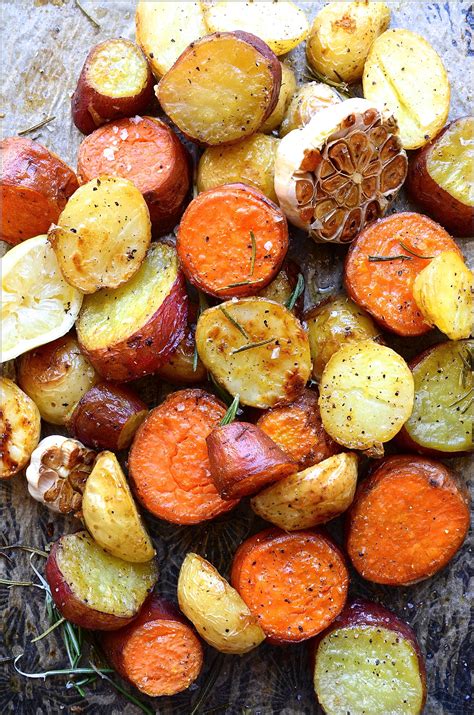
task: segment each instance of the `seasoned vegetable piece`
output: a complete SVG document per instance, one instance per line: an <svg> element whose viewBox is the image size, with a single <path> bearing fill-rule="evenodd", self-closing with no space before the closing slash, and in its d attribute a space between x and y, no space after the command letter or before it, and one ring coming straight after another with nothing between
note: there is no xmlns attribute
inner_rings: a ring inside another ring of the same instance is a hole
<svg viewBox="0 0 474 715"><path fill-rule="evenodd" d="M85 352L98 372L106 379L120 381L132 380L144 375L154 373L164 364L183 338L187 319L187 296L183 274L180 270L175 249L169 245L153 242L140 269L125 285L113 290L103 290L86 298L76 326L81 349Z"/></svg>
<svg viewBox="0 0 474 715"><path fill-rule="evenodd" d="M320 110L303 128L290 132L279 143L275 166L275 188L281 207L290 221L299 228L305 229L315 241L344 243L349 242L369 223L383 215L403 184L407 170L407 157L400 143L397 124L392 115L384 109L380 110L372 103L360 98L351 98Z"/></svg>
<svg viewBox="0 0 474 715"><path fill-rule="evenodd" d="M242 404L264 409L270 407L291 403L301 395L310 376L311 366L308 338L300 323L290 311L276 302L261 298L248 298L224 303L204 311L197 322L196 341L198 352L204 364L221 386L234 396L238 394Z"/></svg>
<svg viewBox="0 0 474 715"><path fill-rule="evenodd" d="M260 129L261 132L268 133L272 132L280 126L297 87L295 73L288 65L281 63L281 68L282 74L281 85L277 104L270 116L266 120Z"/></svg>
<svg viewBox="0 0 474 715"><path fill-rule="evenodd" d="M87 57L79 78L77 86L71 100L72 117L75 125L83 134L89 134L105 122L122 117L140 114L146 109L153 95L153 77L146 58L141 49L131 41L122 37L106 40L93 47Z"/></svg>
<svg viewBox="0 0 474 715"><path fill-rule="evenodd" d="M207 147L199 161L197 179L198 192L202 192L228 183L239 182L251 186L260 191L273 201L277 201L274 186L274 167L278 138L257 133L235 144L229 146Z"/></svg>
<svg viewBox="0 0 474 715"><path fill-rule="evenodd" d="M317 645L315 656L314 685L318 700L327 715L339 715L343 712L353 715L421 715L426 697L426 674L423 658L413 630L393 613L378 604L358 599L344 608Z"/></svg>
<svg viewBox="0 0 474 715"><path fill-rule="evenodd" d="M315 380L320 380L325 366L334 353L344 345L367 339L377 339L380 335L380 331L373 322L370 316L346 296L341 294L334 297L312 309L305 316L305 322L307 323L313 369L312 373Z"/></svg>
<svg viewBox="0 0 474 715"><path fill-rule="evenodd" d="M40 144L25 137L8 137L0 141L0 160L2 168L0 183L0 204L2 208L0 216L0 239L13 245L46 232L51 224L56 222L68 199L78 187L76 175L59 157Z"/></svg>
<svg viewBox="0 0 474 715"><path fill-rule="evenodd" d="M341 97L336 90L327 84L316 82L309 82L301 86L293 97L287 109L280 128L280 137L283 137L291 131L305 126L320 110L337 103L341 102Z"/></svg>
<svg viewBox="0 0 474 715"><path fill-rule="evenodd" d="M343 558L338 549L327 537L314 531L304 531L288 534L275 528L271 528L254 535L242 543L235 554L231 575L231 582L255 616L270 642L275 643L290 643L302 641L315 636L329 625L343 608L346 599L348 584L348 574Z"/></svg>
<svg viewBox="0 0 474 715"><path fill-rule="evenodd" d="M265 638L265 634L241 597L207 560L194 553L188 553L181 567L178 583L178 598L180 609L192 622L203 639L213 647L221 652L235 654L244 654L258 646Z"/></svg>
<svg viewBox="0 0 474 715"><path fill-rule="evenodd" d="M208 30L204 20L203 3L189 0L182 1L176 0L170 1L138 0L135 17L136 29L136 38L149 60L153 72L156 78L163 76L173 65L190 43L207 34Z"/></svg>
<svg viewBox="0 0 474 715"><path fill-rule="evenodd" d="M298 278L298 269L291 264L291 262L285 261L281 269L273 280L267 286L257 293L257 296L280 303L286 307L292 298L294 291L297 286ZM302 306L301 294L292 309L298 315ZM302 290L305 289L303 284Z"/></svg>
<svg viewBox="0 0 474 715"><path fill-rule="evenodd" d="M181 55L173 66L160 81L156 91L158 100L166 113L188 138L201 143L211 145L236 142L256 132L270 115L277 104L281 81L281 65L269 47L256 36L245 32L228 32L209 35L191 44Z"/></svg>
<svg viewBox="0 0 474 715"><path fill-rule="evenodd" d="M413 285L417 275L426 267L431 259L445 251L453 251L461 255L456 244L443 228L425 216L410 212L394 214L369 226L360 234L348 253L345 265L345 287L350 297L359 305L366 310L386 329L403 336L415 336L423 334L430 329L414 299L413 292Z"/></svg>
<svg viewBox="0 0 474 715"><path fill-rule="evenodd" d="M84 523L96 542L110 554L126 561L137 563L146 562L153 558L155 551L133 499L128 483L117 459L112 452L104 451L98 455L92 471L85 484L82 503Z"/></svg>
<svg viewBox="0 0 474 715"><path fill-rule="evenodd" d="M289 476L266 488L251 500L251 507L257 515L286 531L292 531L310 528L326 522L338 516L348 509L354 497L357 480L357 456L352 453L343 453L331 457L301 472Z"/></svg>
<svg viewBox="0 0 474 715"><path fill-rule="evenodd" d="M306 55L310 67L319 74L335 82L356 82L361 79L366 59L374 40L389 27L390 19L390 10L385 2L356 2L329 2L317 14L311 27L306 47Z"/></svg>
<svg viewBox="0 0 474 715"><path fill-rule="evenodd" d="M117 631L104 633L101 638L101 645L107 658L120 675L145 694L154 697L176 694L186 689L199 675L203 662L203 653L201 645L194 631L175 607L170 603L152 594L145 603L138 617L130 625Z"/></svg>
<svg viewBox="0 0 474 715"><path fill-rule="evenodd" d="M188 314L188 324L183 338L176 349L167 361L156 373L162 379L173 384L182 385L194 384L202 382L207 379L207 372L202 362L197 354L197 350L195 340L195 335L198 312L196 304L190 303Z"/></svg>
<svg viewBox="0 0 474 715"><path fill-rule="evenodd" d="M11 380L2 376L0 380L0 402L1 406L0 415L0 444L1 448L0 461L0 479L10 478L22 470L27 464L33 451L39 442L40 434L40 413L34 402Z"/></svg>
<svg viewBox="0 0 474 715"><path fill-rule="evenodd" d="M391 349L370 340L366 340L344 346L334 354L325 367L320 384L320 395L319 402L323 426L333 439L350 449L366 450L371 449L380 450L382 443L387 442L397 434L412 413L414 397L414 381L409 368L401 356Z"/></svg>
<svg viewBox="0 0 474 715"><path fill-rule="evenodd" d="M463 543L469 527L469 498L466 486L457 476L441 463L421 457L400 455L387 458L376 469L359 487L349 515L347 537L347 551L354 566L364 578L373 582L392 585L409 585L430 577L444 567L452 559Z"/></svg>
<svg viewBox="0 0 474 715"><path fill-rule="evenodd" d="M242 2L237 4L232 1L226 1L203 3L206 23L211 32L225 32L235 30L240 30L254 33L259 37L278 55L284 55L293 49L305 39L309 29L308 22L303 11L297 7L295 3L284 0L270 4L259 2Z"/></svg>
<svg viewBox="0 0 474 715"><path fill-rule="evenodd" d="M60 614L69 621L84 628L98 630L115 630L131 622L138 614L148 594L153 588L157 579L157 568L154 560L140 564L127 562L109 554L96 544L85 530L76 533L63 536L53 544L45 566L45 577L50 587L53 600Z"/></svg>
<svg viewBox="0 0 474 715"><path fill-rule="evenodd" d="M364 96L378 106L385 106L395 115L400 128L400 138L404 149L415 149L424 145L439 132L444 125L448 116L450 99L450 85L442 60L426 39L411 31L397 28L385 32L375 40L365 63L363 75L363 86Z"/></svg>
<svg viewBox="0 0 474 715"><path fill-rule="evenodd" d="M430 454L443 453L454 454L473 450L474 388L472 365L474 345L471 340L438 344L433 346L413 360L410 364L414 379L415 389L415 399L413 412L397 438L405 448Z"/></svg>
<svg viewBox="0 0 474 715"><path fill-rule="evenodd" d="M160 519L179 524L194 524L210 519L233 508L238 501L225 501L221 499L211 480L206 438L226 413L225 407L215 396L198 389L189 389L173 393L160 405L151 411L137 432L129 454L129 470L136 496L143 506Z"/></svg>
<svg viewBox="0 0 474 715"><path fill-rule="evenodd" d="M432 140L424 147L417 152L410 162L406 186L412 199L420 205L422 209L454 235L468 237L474 235L474 183L472 177L472 167L474 163L474 117L463 117L450 123Z"/></svg>
<svg viewBox="0 0 474 715"><path fill-rule="evenodd" d="M286 220L279 207L264 196L260 191L238 183L211 189L197 196L187 208L180 223L177 239L177 249L183 270L190 281L202 290L221 299L251 295L268 284L278 271L285 257L288 247L288 230Z"/></svg>
<svg viewBox="0 0 474 715"><path fill-rule="evenodd" d="M52 225L48 232L48 239L54 250L61 270L68 283L84 293L93 293L102 288L115 288L129 280L137 271L144 259L151 240L151 227L148 209L142 195L132 182L122 178L110 176L102 176L81 186L69 200L58 220L58 225Z"/></svg>
<svg viewBox="0 0 474 715"><path fill-rule="evenodd" d="M322 425L318 401L318 393L306 388L301 396L294 402L286 406L273 408L260 417L257 424L281 449L298 462L299 469L304 469L324 460L340 451L340 446L327 434Z"/></svg>
<svg viewBox="0 0 474 715"><path fill-rule="evenodd" d="M98 381L99 377L86 356L81 352L77 340L73 334L68 334L58 339L22 355L17 364L17 375L19 385L31 398L37 406L43 419L53 424L65 425L70 417L76 405L88 390Z"/></svg>

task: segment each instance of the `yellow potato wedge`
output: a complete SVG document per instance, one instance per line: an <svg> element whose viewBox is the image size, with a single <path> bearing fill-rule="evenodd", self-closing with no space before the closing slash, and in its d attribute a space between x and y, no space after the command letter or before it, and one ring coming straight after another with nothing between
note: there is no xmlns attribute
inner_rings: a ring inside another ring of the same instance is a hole
<svg viewBox="0 0 474 715"><path fill-rule="evenodd" d="M239 30L252 33L261 38L273 51L277 55L284 55L293 49L305 39L309 30L309 24L305 14L295 3L284 0L273 0L273 2L244 2L226 1L204 3L205 20L210 32L222 32Z"/></svg>
<svg viewBox="0 0 474 715"><path fill-rule="evenodd" d="M40 436L40 413L34 402L11 380L5 377L0 377L0 427L1 441L0 464L0 480L12 477L24 468L27 464L33 451L38 444Z"/></svg>
<svg viewBox="0 0 474 715"><path fill-rule="evenodd" d="M110 554L129 562L140 563L149 561L155 554L154 548L143 524L124 474L114 454L108 450L100 453L87 480L83 495L82 507L85 525L97 543Z"/></svg>
<svg viewBox="0 0 474 715"><path fill-rule="evenodd" d="M291 475L266 488L251 500L252 509L259 516L286 531L292 531L310 528L328 521L338 516L347 510L353 501L357 480L357 469L358 457L353 453L341 453L327 459L296 474Z"/></svg>
<svg viewBox="0 0 474 715"><path fill-rule="evenodd" d="M421 36L408 30L394 29L387 31L378 37L373 44L364 67L363 80L364 97L381 107L385 107L393 113L398 122L402 144L405 149L415 149L428 143L444 126L448 117L450 98L450 85L442 60L430 44Z"/></svg>
<svg viewBox="0 0 474 715"><path fill-rule="evenodd" d="M180 609L193 624L200 635L207 643L219 651L232 654L244 654L256 647L265 639L265 634L241 597L207 560L194 553L188 553L181 567L177 590Z"/></svg>
<svg viewBox="0 0 474 715"><path fill-rule="evenodd" d="M277 104L275 108L271 114L261 127L260 131L264 133L270 133L280 126L290 103L297 89L295 74L291 68L285 64L281 63L282 74L280 91Z"/></svg>
<svg viewBox="0 0 474 715"><path fill-rule="evenodd" d="M474 288L474 276L457 252L449 251L439 254L417 275L413 288L413 294L416 302L426 320L444 333L452 340L458 340L470 337L473 333L474 321L472 292Z"/></svg>

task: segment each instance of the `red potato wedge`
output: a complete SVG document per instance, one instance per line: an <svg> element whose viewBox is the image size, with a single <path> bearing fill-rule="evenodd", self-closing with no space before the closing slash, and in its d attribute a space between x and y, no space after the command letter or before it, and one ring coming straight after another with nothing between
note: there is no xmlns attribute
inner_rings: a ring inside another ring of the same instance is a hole
<svg viewBox="0 0 474 715"><path fill-rule="evenodd" d="M101 382L90 389L81 399L75 408L68 425L69 432L77 439L86 445L96 449L108 449L114 451L128 448L136 431L147 415L147 407L131 389L111 383Z"/></svg>
<svg viewBox="0 0 474 715"><path fill-rule="evenodd" d="M270 528L251 537L242 543L235 554L231 574L231 584L239 593L251 611L257 618L269 641L275 644L294 643L313 637L326 628L342 610L346 599L349 578L342 554L329 538L315 531L301 531L288 534L278 529Z"/></svg>
<svg viewBox="0 0 474 715"><path fill-rule="evenodd" d="M145 694L154 697L177 694L190 686L198 677L203 664L203 648L194 630L182 615L171 603L159 598L155 595L151 595L144 604L137 619L127 626L117 631L101 634L101 645L109 662L120 675Z"/></svg>
<svg viewBox="0 0 474 715"><path fill-rule="evenodd" d="M80 74L77 86L71 100L72 117L75 125L83 134L89 134L105 122L125 116L131 116L143 113L153 96L153 76L145 56L141 49L131 41L124 38L105 39L90 50Z"/></svg>
<svg viewBox="0 0 474 715"><path fill-rule="evenodd" d="M80 345L96 369L105 379L122 382L156 372L166 361L179 344L184 335L187 316L187 296L184 279L179 267L175 248L162 243L153 243L143 263L137 273L124 285L115 290L104 290L85 298L76 326Z"/></svg>
<svg viewBox="0 0 474 715"><path fill-rule="evenodd" d="M50 587L52 598L61 615L69 621L87 629L100 630L114 630L126 625L136 618L149 592L151 592L157 580L157 569L155 561L151 560L146 563L130 563L109 554L94 542L87 532L81 531L75 534L65 535L52 545L45 567L45 577Z"/></svg>
<svg viewBox="0 0 474 715"><path fill-rule="evenodd" d="M136 116L111 122L100 128L84 139L79 148L78 161L78 176L81 184L104 174L123 177L133 182L143 195L149 209L153 232L160 235L172 230L178 221L190 186L190 170L187 152L175 133L163 122L156 118Z"/></svg>
<svg viewBox="0 0 474 715"><path fill-rule="evenodd" d="M365 579L378 583L398 586L409 585L430 577L444 567L453 557L462 545L469 527L469 499L467 488L455 474L441 463L424 458L408 455L400 455L384 459L375 470L359 487L348 517L347 536L347 551L355 568Z"/></svg>
<svg viewBox="0 0 474 715"><path fill-rule="evenodd" d="M0 142L1 179L0 184L0 202L2 207L0 223L0 239L14 245L32 237L46 233L50 225L57 221L69 198L78 189L78 182L75 173L57 156L39 143L23 137L8 137Z"/></svg>
<svg viewBox="0 0 474 715"><path fill-rule="evenodd" d="M183 270L190 281L204 292L223 299L250 296L268 284L280 269L288 249L288 229L286 219L279 207L257 190L243 184L236 183L214 188L199 194L186 209L180 224L177 239L177 249Z"/></svg>
<svg viewBox="0 0 474 715"><path fill-rule="evenodd" d="M205 145L215 145L236 142L256 132L270 115L277 104L281 83L281 66L276 56L262 40L250 33L237 31L212 34L190 44L160 81L156 91L157 97L164 111L189 139Z"/></svg>
<svg viewBox="0 0 474 715"><path fill-rule="evenodd" d="M253 494L268 485L297 472L297 463L277 446L258 426L244 422L233 422L215 428L206 439L212 480L221 497L225 500L239 498Z"/></svg>
<svg viewBox="0 0 474 715"><path fill-rule="evenodd" d="M353 715L387 715L421 715L426 699L426 674L424 660L414 631L392 612L373 602L358 599L346 606L323 635L317 641L315 651L314 686L318 700L327 715L338 715L342 712L349 712Z"/></svg>
<svg viewBox="0 0 474 715"><path fill-rule="evenodd" d="M10 478L19 472L27 465L34 450L39 443L41 422L39 410L31 398L25 393L11 380L5 377L0 377L0 480Z"/></svg>

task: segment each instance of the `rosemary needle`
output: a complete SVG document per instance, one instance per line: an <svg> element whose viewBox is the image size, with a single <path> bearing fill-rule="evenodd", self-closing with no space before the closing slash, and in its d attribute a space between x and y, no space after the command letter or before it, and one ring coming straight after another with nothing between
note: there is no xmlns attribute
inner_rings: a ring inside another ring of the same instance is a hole
<svg viewBox="0 0 474 715"><path fill-rule="evenodd" d="M249 337L242 325L234 318L232 316L224 307L220 306L220 310L225 316L238 330L247 340Z"/></svg>
<svg viewBox="0 0 474 715"><path fill-rule="evenodd" d="M32 132L41 128L47 124L53 121L57 117L53 116L50 116L39 122L34 125L22 130L18 131L18 136L22 136Z"/></svg>
<svg viewBox="0 0 474 715"><path fill-rule="evenodd" d="M266 345L275 341L275 338L274 338L262 341L248 344L231 351L231 355L237 354L245 351L251 349L260 347Z"/></svg>

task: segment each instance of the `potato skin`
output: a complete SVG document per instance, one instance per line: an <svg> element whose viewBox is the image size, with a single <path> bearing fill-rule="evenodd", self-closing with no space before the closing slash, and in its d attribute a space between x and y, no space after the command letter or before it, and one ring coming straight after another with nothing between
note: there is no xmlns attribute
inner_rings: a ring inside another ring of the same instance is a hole
<svg viewBox="0 0 474 715"><path fill-rule="evenodd" d="M197 316L198 312L195 304L190 303L188 313L188 324L185 330L185 334L178 346L165 363L156 373L158 377L172 384L181 385L191 385L203 382L207 379L207 372L199 356L195 366L195 357L196 347L195 336Z"/></svg>
<svg viewBox="0 0 474 715"><path fill-rule="evenodd" d="M25 393L11 380L0 376L0 395L1 399L0 412L0 480L11 478L25 467L29 461L32 453L38 444L40 437L41 420L39 410L31 398Z"/></svg>
<svg viewBox="0 0 474 715"><path fill-rule="evenodd" d="M297 88L295 73L290 67L281 62L282 77L280 90L277 104L269 117L265 121L259 130L264 133L270 133L280 126L290 103Z"/></svg>

